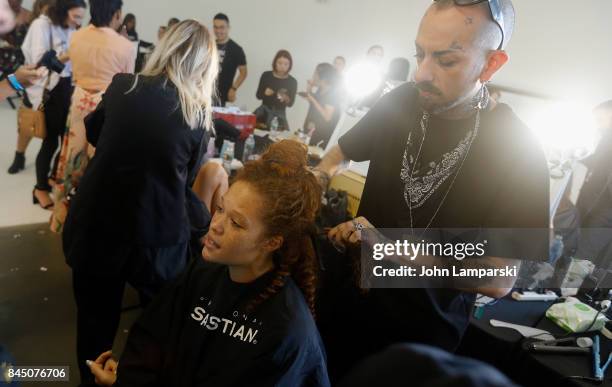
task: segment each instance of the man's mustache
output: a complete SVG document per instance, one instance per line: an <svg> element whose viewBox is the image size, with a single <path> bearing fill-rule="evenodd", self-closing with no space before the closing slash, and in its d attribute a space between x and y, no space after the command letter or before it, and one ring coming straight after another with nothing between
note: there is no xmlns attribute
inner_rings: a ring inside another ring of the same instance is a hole
<svg viewBox="0 0 612 387"><path fill-rule="evenodd" d="M434 86L429 82L422 82L416 84L416 87L420 90L424 92L433 93L431 94L441 95L442 93L441 91Z"/></svg>

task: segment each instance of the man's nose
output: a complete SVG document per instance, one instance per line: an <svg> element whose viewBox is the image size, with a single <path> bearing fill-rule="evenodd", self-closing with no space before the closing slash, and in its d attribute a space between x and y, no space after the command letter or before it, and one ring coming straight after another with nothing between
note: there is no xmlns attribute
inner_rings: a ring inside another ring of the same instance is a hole
<svg viewBox="0 0 612 387"><path fill-rule="evenodd" d="M425 58L419 64L415 73L415 82L418 84L424 82L432 82L434 78L433 73L432 63L431 59Z"/></svg>

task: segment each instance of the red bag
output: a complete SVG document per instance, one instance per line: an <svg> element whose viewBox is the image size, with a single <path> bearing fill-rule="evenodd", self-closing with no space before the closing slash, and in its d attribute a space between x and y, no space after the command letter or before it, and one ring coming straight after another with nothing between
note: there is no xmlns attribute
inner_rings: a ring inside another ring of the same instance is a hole
<svg viewBox="0 0 612 387"><path fill-rule="evenodd" d="M216 119L220 119L225 121L231 124L241 132L239 138L244 141L249 135L253 133L255 128L256 122L256 115L249 113L236 113L214 112L213 117Z"/></svg>

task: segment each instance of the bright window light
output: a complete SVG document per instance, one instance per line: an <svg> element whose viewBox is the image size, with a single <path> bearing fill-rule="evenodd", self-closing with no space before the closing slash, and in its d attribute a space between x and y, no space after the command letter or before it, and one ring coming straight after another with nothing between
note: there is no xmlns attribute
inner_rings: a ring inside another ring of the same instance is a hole
<svg viewBox="0 0 612 387"><path fill-rule="evenodd" d="M592 108L577 103L565 102L554 104L543 111L532 122L532 127L548 154L562 155L563 158L580 159L592 153L596 146L599 137L594 118Z"/></svg>
<svg viewBox="0 0 612 387"><path fill-rule="evenodd" d="M345 79L345 86L352 100L358 100L369 95L371 93L375 91L377 87L379 87L382 81L382 78L379 67L371 63L360 63L353 66L346 72Z"/></svg>

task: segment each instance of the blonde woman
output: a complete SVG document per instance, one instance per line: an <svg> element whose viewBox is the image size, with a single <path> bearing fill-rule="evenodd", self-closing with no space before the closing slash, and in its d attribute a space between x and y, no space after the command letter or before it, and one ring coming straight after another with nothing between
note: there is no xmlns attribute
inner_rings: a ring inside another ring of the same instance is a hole
<svg viewBox="0 0 612 387"><path fill-rule="evenodd" d="M115 76L94 113L85 120L88 141L97 148L72 198L63 233L63 246L67 263L73 268L73 287L77 308L77 357L83 385L92 384L93 380L85 362L112 346L120 315L123 290L127 281L140 292L141 302L146 305L166 282L176 277L184 268L190 255L191 228L198 219L198 226L206 226L207 212L203 204L195 198L190 188L199 170L207 142L207 132L211 127L211 103L218 66L218 58L215 43L206 27L194 20L186 20L169 29L152 54L142 73L138 75L120 74ZM203 233L193 236L200 239Z"/></svg>
<svg viewBox="0 0 612 387"><path fill-rule="evenodd" d="M68 195L72 189L77 187L93 152L93 147L89 146L85 135L84 117L94 111L114 75L118 73L133 73L136 59L136 46L117 32L122 23L122 0L90 0L91 21L89 25L74 33L71 40L68 53L71 59L75 86L64 136L56 174L56 183L53 190L55 204L51 221L51 231L61 232L68 208Z"/></svg>

